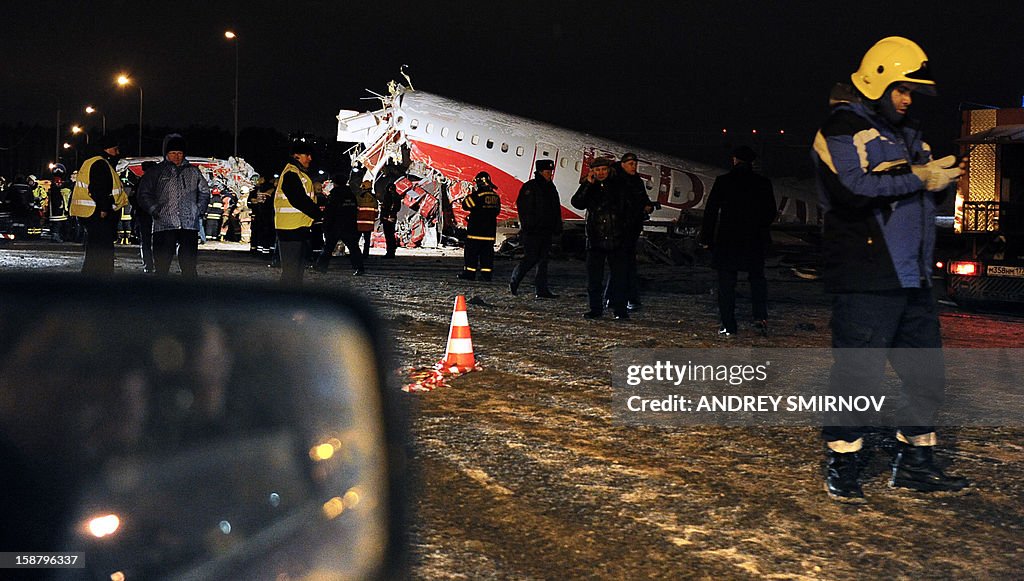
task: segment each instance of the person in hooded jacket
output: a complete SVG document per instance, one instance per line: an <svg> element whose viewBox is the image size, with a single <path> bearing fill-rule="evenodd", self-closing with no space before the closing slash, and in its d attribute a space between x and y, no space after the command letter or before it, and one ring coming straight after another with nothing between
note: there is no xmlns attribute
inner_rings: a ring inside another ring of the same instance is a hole
<svg viewBox="0 0 1024 581"><path fill-rule="evenodd" d="M813 151L821 206L824 212L822 278L827 292L832 293L832 334L833 359L828 390L838 396L871 393L882 383L887 360L900 378L904 406L896 412L896 452L889 485L927 493L961 493L970 486L968 479L945 474L933 455L938 439L934 421L944 395L945 371L938 314L931 286L936 210L966 167L953 156L933 161L930 147L923 140L919 124L907 115L914 96L936 91L925 52L915 43L903 37L887 37L870 48L851 77L854 86L838 85L830 98L831 112L815 137ZM826 444L825 488L830 498L842 502L865 502L860 483L860 455L868 429L861 414L831 414L821 432Z"/></svg>
<svg viewBox="0 0 1024 581"><path fill-rule="evenodd" d="M313 269L319 272L326 272L335 249L339 241L343 242L348 252L354 276L362 276L365 272L365 259L359 247L359 233L357 225L358 202L345 174L337 173L332 176L332 186L329 191L325 189L328 196L323 228L325 243Z"/></svg>
<svg viewBox="0 0 1024 581"><path fill-rule="evenodd" d="M712 250L712 265L718 272L718 303L720 318L719 336L728 337L735 336L738 330L735 314L736 288L739 271L747 272L751 293L754 327L761 336L768 336L767 285L764 271L765 253L770 241L769 227L777 214L773 188L770 180L754 172L751 166L757 155L749 146L739 146L732 152L732 169L715 180L705 206L700 240Z"/></svg>
<svg viewBox="0 0 1024 581"><path fill-rule="evenodd" d="M462 201L462 208L469 213L467 220L467 238L464 251L464 269L457 277L464 280L476 280L478 272L482 281L492 281L497 218L501 210L501 200L488 172L479 172L475 177L473 191Z"/></svg>
<svg viewBox="0 0 1024 581"><path fill-rule="evenodd" d="M167 275L176 253L183 278L197 278L198 241L200 218L207 210L211 194L210 185L197 167L189 163L185 156L186 140L178 133L166 135L163 142L164 160L147 171L140 180L138 198L142 206L152 219L152 240L155 271L158 276Z"/></svg>

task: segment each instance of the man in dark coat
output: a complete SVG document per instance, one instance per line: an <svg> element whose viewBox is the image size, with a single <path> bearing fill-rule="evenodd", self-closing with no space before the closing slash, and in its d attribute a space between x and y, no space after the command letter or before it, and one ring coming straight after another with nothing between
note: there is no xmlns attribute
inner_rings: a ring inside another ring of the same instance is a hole
<svg viewBox="0 0 1024 581"><path fill-rule="evenodd" d="M475 177L475 188L462 202L463 209L469 213L467 220L467 237L464 253L464 270L458 277L464 280L476 280L478 271L482 281L492 281L497 217L501 209L500 196L495 192L496 188L487 172L479 172Z"/></svg>
<svg viewBox="0 0 1024 581"><path fill-rule="evenodd" d="M548 285L548 257L554 236L562 231L561 203L559 194L553 182L554 160L536 160L535 167L535 177L524 184L520 190L516 203L521 227L520 239L525 250L525 256L513 271L509 285L512 294L516 296L520 284L527 273L536 265L537 271L534 280L537 298L558 298L556 294L552 293Z"/></svg>
<svg viewBox="0 0 1024 581"><path fill-rule="evenodd" d="M610 303L616 319L628 319L626 300L626 289L628 265L627 250L633 247L628 242L631 235L632 218L640 210L630 198L622 181L613 177L611 159L599 158L590 163L590 172L571 199L571 203L574 208L586 211L587 254L586 258L589 311L582 315L588 319L597 319L603 315L604 301L604 266L607 261L610 272L608 283Z"/></svg>
<svg viewBox="0 0 1024 581"><path fill-rule="evenodd" d="M342 241L348 250L354 276L364 275L364 257L359 247L360 234L357 228L357 220L358 204L355 193L350 186L345 175L340 173L334 175L332 179L333 186L329 192L323 229L324 233L324 245L313 269L319 272L327 272L329 263L338 242Z"/></svg>
<svg viewBox="0 0 1024 581"><path fill-rule="evenodd" d="M634 213L629 219L626 254L628 265L625 286L628 310L635 310L641 308L636 258L636 251L638 242L643 230L643 225L649 215L654 209L654 205L648 196L644 179L637 173L638 167L638 159L635 153L630 152L623 155L617 167L617 175L622 181ZM610 300L609 289L606 289L605 300Z"/></svg>
<svg viewBox="0 0 1024 581"><path fill-rule="evenodd" d="M756 157L755 151L746 146L741 146L733 151L731 171L717 178L711 190L704 212L701 240L712 249L712 266L718 270L718 301L721 324L719 334L726 338L737 334L737 325L735 317L736 285L739 271L747 271L751 289L754 325L760 334L767 336L767 284L764 272L765 251L770 242L769 227L777 214L772 184L768 179L754 172L751 165Z"/></svg>

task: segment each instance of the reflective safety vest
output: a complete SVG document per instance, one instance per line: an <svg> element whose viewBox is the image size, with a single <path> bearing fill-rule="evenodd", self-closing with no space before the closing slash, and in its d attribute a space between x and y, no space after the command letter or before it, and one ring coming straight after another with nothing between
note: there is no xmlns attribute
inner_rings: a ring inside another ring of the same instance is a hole
<svg viewBox="0 0 1024 581"><path fill-rule="evenodd" d="M53 187L48 194L48 217L50 222L67 221L67 215L65 210L69 196L70 190L64 187Z"/></svg>
<svg viewBox="0 0 1024 581"><path fill-rule="evenodd" d="M357 196L357 232L373 232L374 226L377 216L377 201L368 190L361 190Z"/></svg>
<svg viewBox="0 0 1024 581"><path fill-rule="evenodd" d="M222 195L212 196L207 212L206 219L218 221L222 218L223 210L223 199Z"/></svg>
<svg viewBox="0 0 1024 581"><path fill-rule="evenodd" d="M85 218L92 216L95 211L96 203L89 193L89 184L92 165L98 162L103 162L111 172L113 186L111 192L114 199L113 206L114 211L122 208L128 204L127 194L124 190L119 176L106 159L100 156L96 156L85 161L77 174L71 200L70 215Z"/></svg>
<svg viewBox="0 0 1024 581"><path fill-rule="evenodd" d="M313 188L313 183L306 173L302 171L292 163L288 163L280 175L274 197L274 205L275 213L274 217L275 229L284 230L292 230L311 226L314 220L298 209L292 206L282 189L287 173L294 173L299 177L306 195L315 201L315 196Z"/></svg>

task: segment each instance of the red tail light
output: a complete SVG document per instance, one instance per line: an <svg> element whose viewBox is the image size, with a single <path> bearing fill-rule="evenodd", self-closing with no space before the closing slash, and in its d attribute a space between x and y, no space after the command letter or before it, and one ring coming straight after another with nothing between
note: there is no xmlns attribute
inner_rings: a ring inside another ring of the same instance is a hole
<svg viewBox="0 0 1024 581"><path fill-rule="evenodd" d="M951 262L949 270L951 274L963 276L978 276L980 273L980 266L978 262L962 261Z"/></svg>

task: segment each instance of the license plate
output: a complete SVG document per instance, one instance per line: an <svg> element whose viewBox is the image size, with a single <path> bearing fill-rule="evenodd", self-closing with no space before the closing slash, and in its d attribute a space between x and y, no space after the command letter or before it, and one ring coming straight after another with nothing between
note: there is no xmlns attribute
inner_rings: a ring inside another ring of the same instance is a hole
<svg viewBox="0 0 1024 581"><path fill-rule="evenodd" d="M987 276L1011 277L1024 278L1024 267L995 265L989 265L986 270Z"/></svg>

